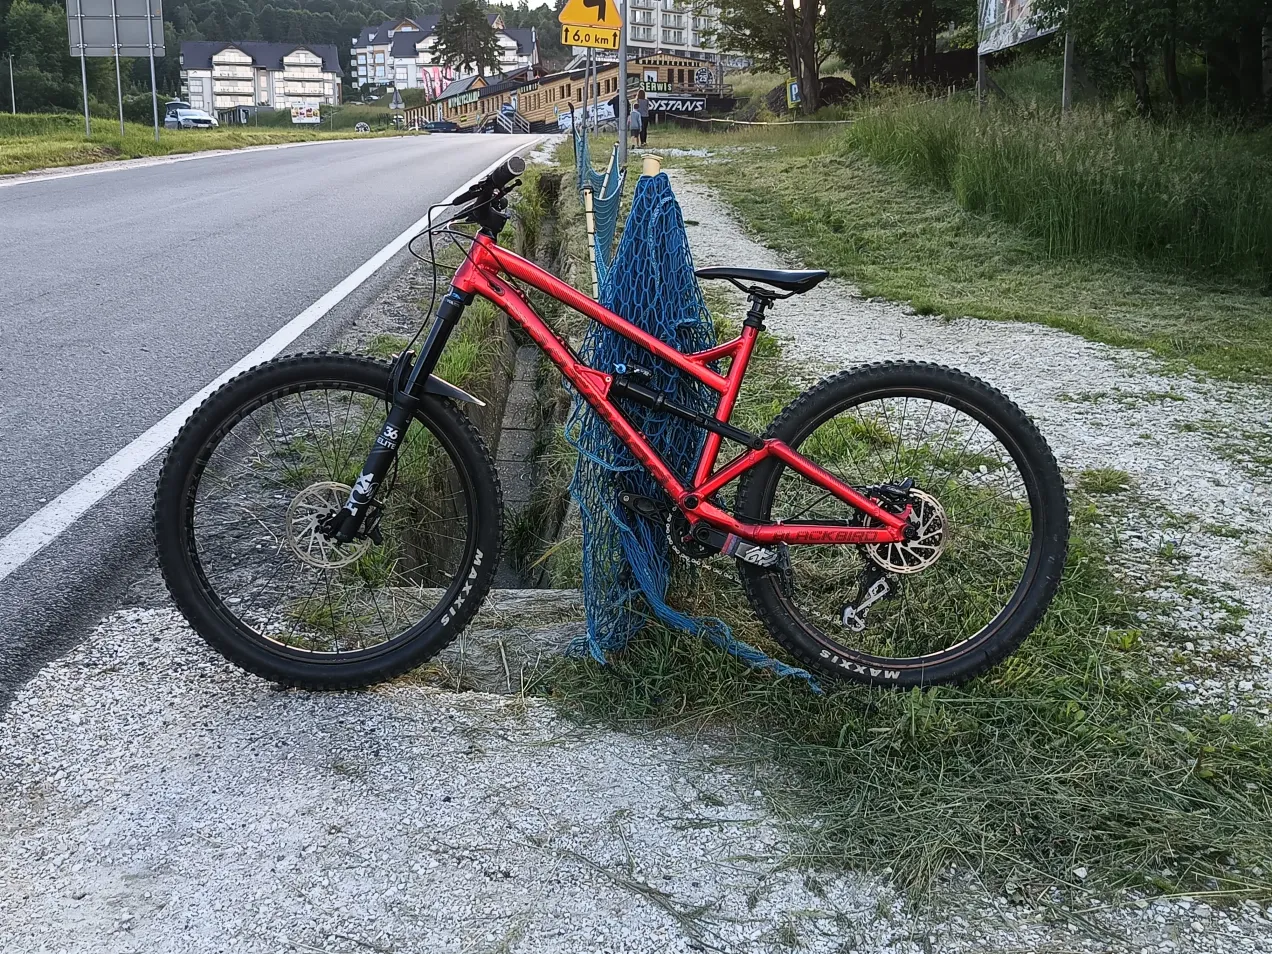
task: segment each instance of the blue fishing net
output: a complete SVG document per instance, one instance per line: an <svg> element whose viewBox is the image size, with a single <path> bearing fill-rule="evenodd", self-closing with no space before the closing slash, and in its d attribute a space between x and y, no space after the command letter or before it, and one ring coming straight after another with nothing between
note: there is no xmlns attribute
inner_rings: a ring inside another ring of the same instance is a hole
<svg viewBox="0 0 1272 954"><path fill-rule="evenodd" d="M728 626L718 619L690 617L665 603L673 559L664 522L643 517L618 504L623 491L665 502L661 487L599 417L577 396L567 421L566 436L580 454L570 492L581 508L583 539L583 588L589 632L574 649L604 662L606 652L622 648L652 615L667 625L705 637L753 666L812 680L806 671L785 665L734 638ZM612 258L603 254L597 228L597 260L608 262L599 300L612 311L683 352L701 351L716 344L716 334L695 277L681 212L666 175L639 178L621 241ZM592 322L579 354L593 368L611 372L636 365L652 372L651 385L684 406L711 413L717 400L714 392L615 333ZM705 437L703 430L677 418L624 401L624 412L683 481L688 483Z"/></svg>

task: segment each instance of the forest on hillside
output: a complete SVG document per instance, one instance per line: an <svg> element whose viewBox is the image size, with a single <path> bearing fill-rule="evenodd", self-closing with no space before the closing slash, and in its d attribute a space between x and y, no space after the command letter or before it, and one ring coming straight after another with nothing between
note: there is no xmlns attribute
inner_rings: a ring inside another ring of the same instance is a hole
<svg viewBox="0 0 1272 954"><path fill-rule="evenodd" d="M166 57L156 63L160 94L175 94L180 87L179 47L182 40L289 41L335 45L347 75L350 41L366 26L397 17L411 17L443 12L441 0L164 0ZM0 59L12 52L17 105L22 112L82 109L80 64L69 55L64 0L0 0ZM524 0L518 4L484 3L489 11L501 14L507 27L537 27L542 58L552 66L563 61L566 55L558 40L555 3L531 8ZM110 113L115 109L116 95L113 59L88 59L88 85L95 112ZM135 99L134 109L149 116L149 65L145 59L124 60L124 89L126 106Z"/></svg>

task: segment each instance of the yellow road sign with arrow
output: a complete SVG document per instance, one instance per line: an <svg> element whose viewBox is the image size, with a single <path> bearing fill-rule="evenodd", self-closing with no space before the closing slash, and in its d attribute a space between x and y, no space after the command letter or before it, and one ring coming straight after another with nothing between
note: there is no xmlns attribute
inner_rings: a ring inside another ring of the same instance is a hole
<svg viewBox="0 0 1272 954"><path fill-rule="evenodd" d="M618 50L620 32L623 22L615 0L568 0L558 17L562 27L562 45L579 46Z"/></svg>

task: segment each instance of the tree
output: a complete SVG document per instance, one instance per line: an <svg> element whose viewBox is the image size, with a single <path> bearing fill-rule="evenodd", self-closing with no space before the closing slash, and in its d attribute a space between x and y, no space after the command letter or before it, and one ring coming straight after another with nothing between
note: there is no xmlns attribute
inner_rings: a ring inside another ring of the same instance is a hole
<svg viewBox="0 0 1272 954"><path fill-rule="evenodd" d="M748 56L761 68L784 72L801 82L802 108L809 113L820 107L820 92L819 5L811 0L725 0L721 7L719 41L722 48Z"/></svg>
<svg viewBox="0 0 1272 954"><path fill-rule="evenodd" d="M436 26L433 52L439 63L462 72L471 66L479 76L484 76L487 70L494 70L498 68L499 49L496 33L489 23L483 8L474 0L461 0L452 12L442 15Z"/></svg>
<svg viewBox="0 0 1272 954"><path fill-rule="evenodd" d="M1155 64L1160 63L1165 86L1176 107L1185 105L1188 98L1176 64L1181 57L1204 63L1206 100L1213 105L1226 105L1245 110L1272 110L1272 101L1264 88L1263 74L1272 59L1272 47L1264 47L1266 37L1272 36L1272 4L1267 0L1119 0L1118 4L1089 0L1036 0L1035 8L1074 36L1079 49L1096 61L1111 64L1131 84L1140 114L1153 115L1150 76Z"/></svg>
<svg viewBox="0 0 1272 954"><path fill-rule="evenodd" d="M975 0L827 0L826 8L827 32L836 50L849 67L859 88L868 88L876 75L889 71L909 77L912 81L932 78L937 72L937 56L941 45L947 43L960 25L975 24L976 8Z"/></svg>

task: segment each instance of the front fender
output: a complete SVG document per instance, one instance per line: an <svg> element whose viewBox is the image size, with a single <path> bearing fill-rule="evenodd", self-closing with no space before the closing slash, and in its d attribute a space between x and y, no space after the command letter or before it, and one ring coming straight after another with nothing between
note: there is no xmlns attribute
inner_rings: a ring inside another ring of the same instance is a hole
<svg viewBox="0 0 1272 954"><path fill-rule="evenodd" d="M426 380L425 389L426 393L449 398L460 402L473 404L482 407L487 406L485 402L473 395L435 375L430 374Z"/></svg>

